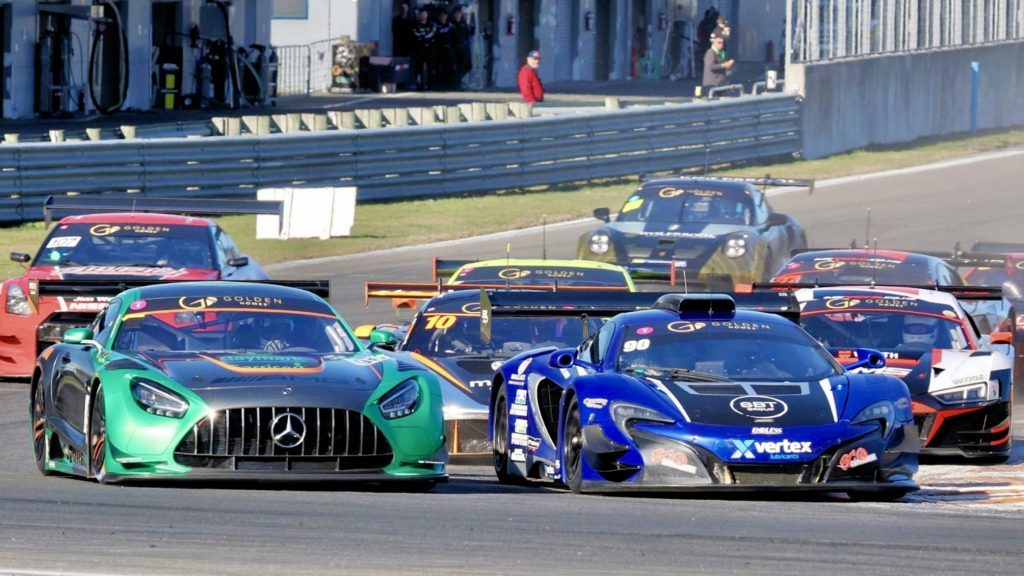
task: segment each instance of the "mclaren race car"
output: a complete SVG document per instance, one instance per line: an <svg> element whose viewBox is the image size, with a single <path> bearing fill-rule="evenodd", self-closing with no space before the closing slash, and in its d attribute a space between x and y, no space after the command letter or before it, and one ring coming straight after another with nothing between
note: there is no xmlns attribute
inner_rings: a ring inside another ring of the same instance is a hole
<svg viewBox="0 0 1024 576"><path fill-rule="evenodd" d="M801 225L792 217L774 212L769 205L764 192L754 184L813 185L813 182L775 179L739 179L678 177L646 180L625 202L613 221L607 208L597 208L593 215L606 223L580 237L577 248L577 258L614 263L626 267L636 279L664 280L693 289L731 290L737 285L766 280L787 260L792 250L806 247L806 235Z"/></svg>
<svg viewBox="0 0 1024 576"><path fill-rule="evenodd" d="M1005 354L982 348L980 336L954 294L917 288L828 287L799 289L795 294L802 307L800 322L804 328L830 350L841 363L856 362L854 350L865 347L880 350L886 357L886 366L880 369L866 368L861 370L885 373L902 378L912 394L912 407L922 443L922 455L956 456L1000 462L1009 458L1011 446L1012 359ZM1011 333L993 332L990 337L993 344L1011 342ZM981 289L961 289L958 293ZM996 289L991 297L1000 298Z"/></svg>
<svg viewBox="0 0 1024 576"><path fill-rule="evenodd" d="M652 309L616 315L578 349L537 350L514 357L502 365L492 387L491 424L496 475L504 483L545 476L566 483L573 491L802 490L851 493L858 496L896 498L915 488L918 443L906 384L886 374L851 374L797 324L778 315L737 309L733 298L723 294L673 295L661 296ZM885 365L879 353L860 349L860 365Z"/></svg>
<svg viewBox="0 0 1024 576"><path fill-rule="evenodd" d="M30 410L33 453L40 472L80 475L102 482L138 478L204 477L208 478L339 479L382 481L403 480L423 490L446 478L446 455L440 391L435 376L423 369L362 348L338 314L320 297L297 288L266 284L216 282L177 282L130 289L115 296L90 327L67 330L63 342L42 351L32 377Z"/></svg>
<svg viewBox="0 0 1024 576"><path fill-rule="evenodd" d="M269 278L257 263L241 253L230 236L213 221L203 218L164 214L107 212L65 218L59 221L45 239L34 258L26 253L12 253L10 259L30 265L23 276L6 280L0 286L0 297L5 304L0 310L0 378L29 378L36 357L44 348L60 341L65 330L89 324L113 293L75 294L73 290L61 289L61 283L83 280L129 281L192 280L259 280ZM236 211L249 211L244 202L223 201L227 207L242 204ZM223 205L203 209L209 212L225 211ZM49 286L49 290L40 290L41 281Z"/></svg>
<svg viewBox="0 0 1024 576"><path fill-rule="evenodd" d="M771 282L782 284L837 284L852 285L857 284L896 285L900 286L917 285L959 286L965 283L954 267L944 259L934 255L894 250L850 249L827 249L797 250L786 264L776 272Z"/></svg>

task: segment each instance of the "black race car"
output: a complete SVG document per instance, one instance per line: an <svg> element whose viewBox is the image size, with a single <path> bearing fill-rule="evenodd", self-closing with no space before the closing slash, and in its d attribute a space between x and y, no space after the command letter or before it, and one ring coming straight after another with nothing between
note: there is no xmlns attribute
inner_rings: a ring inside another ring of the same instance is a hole
<svg viewBox="0 0 1024 576"><path fill-rule="evenodd" d="M597 208L593 215L606 223L580 237L577 250L578 258L609 262L624 266L638 279L664 279L691 289L730 290L736 285L766 280L785 262L792 250L806 247L806 233L794 218L772 211L762 189L755 185L813 186L813 182L764 178L760 179L672 177L644 181L627 200L613 221L607 208Z"/></svg>

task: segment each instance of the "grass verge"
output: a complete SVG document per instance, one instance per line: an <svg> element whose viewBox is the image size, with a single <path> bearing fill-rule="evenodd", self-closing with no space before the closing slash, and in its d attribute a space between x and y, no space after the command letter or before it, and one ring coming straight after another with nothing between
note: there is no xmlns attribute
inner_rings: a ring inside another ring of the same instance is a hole
<svg viewBox="0 0 1024 576"><path fill-rule="evenodd" d="M636 177L595 183L591 182L469 197L358 205L351 237L329 239L255 240L255 216L222 217L219 222L235 239L243 251L265 265L292 260L357 253L404 245L413 245L472 236L495 231L517 229L539 224L544 220L551 223L589 216L595 207L606 206L616 209L636 184ZM1024 145L1024 130L1016 129L965 137L923 140L907 145L862 150L813 161L800 160L768 165L751 165L715 173L725 175L772 173L782 177L823 179L906 167ZM34 253L47 233L41 222L0 229L0 254L15 251ZM5 258L0 263L0 279L21 274L21 266Z"/></svg>

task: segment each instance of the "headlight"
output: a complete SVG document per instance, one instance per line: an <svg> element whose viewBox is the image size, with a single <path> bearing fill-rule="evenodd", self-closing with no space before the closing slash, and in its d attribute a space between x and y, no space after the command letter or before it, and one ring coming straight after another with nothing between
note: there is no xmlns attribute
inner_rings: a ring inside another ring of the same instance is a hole
<svg viewBox="0 0 1024 576"><path fill-rule="evenodd" d="M991 380L987 382L979 382L936 393L933 394L937 400L945 404L976 403L984 402L994 400L999 397L999 380Z"/></svg>
<svg viewBox="0 0 1024 576"><path fill-rule="evenodd" d="M33 314L33 310L24 292L20 286L12 283L9 286L6 299L6 312L8 313L26 316Z"/></svg>
<svg viewBox="0 0 1024 576"><path fill-rule="evenodd" d="M734 237L727 240L724 250L725 255L730 258L737 258L742 256L746 253L747 247L747 241L745 237Z"/></svg>
<svg viewBox="0 0 1024 576"><path fill-rule="evenodd" d="M387 419L394 419L406 416L412 414L418 406L420 398L420 387L418 382L414 379L410 379L401 384L382 397L379 403L380 409L383 415Z"/></svg>
<svg viewBox="0 0 1024 576"><path fill-rule="evenodd" d="M175 418L181 418L187 412L189 405L187 401L163 386L147 380L138 379L131 382L130 388L133 396L138 405L148 413Z"/></svg>
<svg viewBox="0 0 1024 576"><path fill-rule="evenodd" d="M624 436L630 437L628 430L631 423L635 421L644 421L670 424L675 422L675 420L655 410L631 404L615 402L611 404L610 412L615 425Z"/></svg>
<svg viewBox="0 0 1024 576"><path fill-rule="evenodd" d="M883 400L872 404L863 409L852 419L851 423L856 424L879 420L882 424L882 432L883 436L891 428L895 415L895 408L892 402L887 400Z"/></svg>
<svg viewBox="0 0 1024 576"><path fill-rule="evenodd" d="M602 255L608 252L610 248L610 236L605 233L596 233L591 236L588 247L590 252L597 255Z"/></svg>

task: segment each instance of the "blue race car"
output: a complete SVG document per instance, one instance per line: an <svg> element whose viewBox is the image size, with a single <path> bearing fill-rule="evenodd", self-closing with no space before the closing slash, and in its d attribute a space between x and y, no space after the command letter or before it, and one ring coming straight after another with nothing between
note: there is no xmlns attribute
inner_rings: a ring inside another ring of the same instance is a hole
<svg viewBox="0 0 1024 576"><path fill-rule="evenodd" d="M907 386L895 377L878 374L854 374L846 371L858 366L882 367L885 360L875 350L856 350L861 362L842 368L823 347L795 323L776 314L739 309L732 296L722 294L670 295L659 298L652 309L618 314L576 349L543 349L523 353L502 364L492 385L490 426L496 475L504 484L544 477L563 483L575 492L718 490L805 490L848 493L856 497L894 499L914 490L919 445Z"/></svg>

